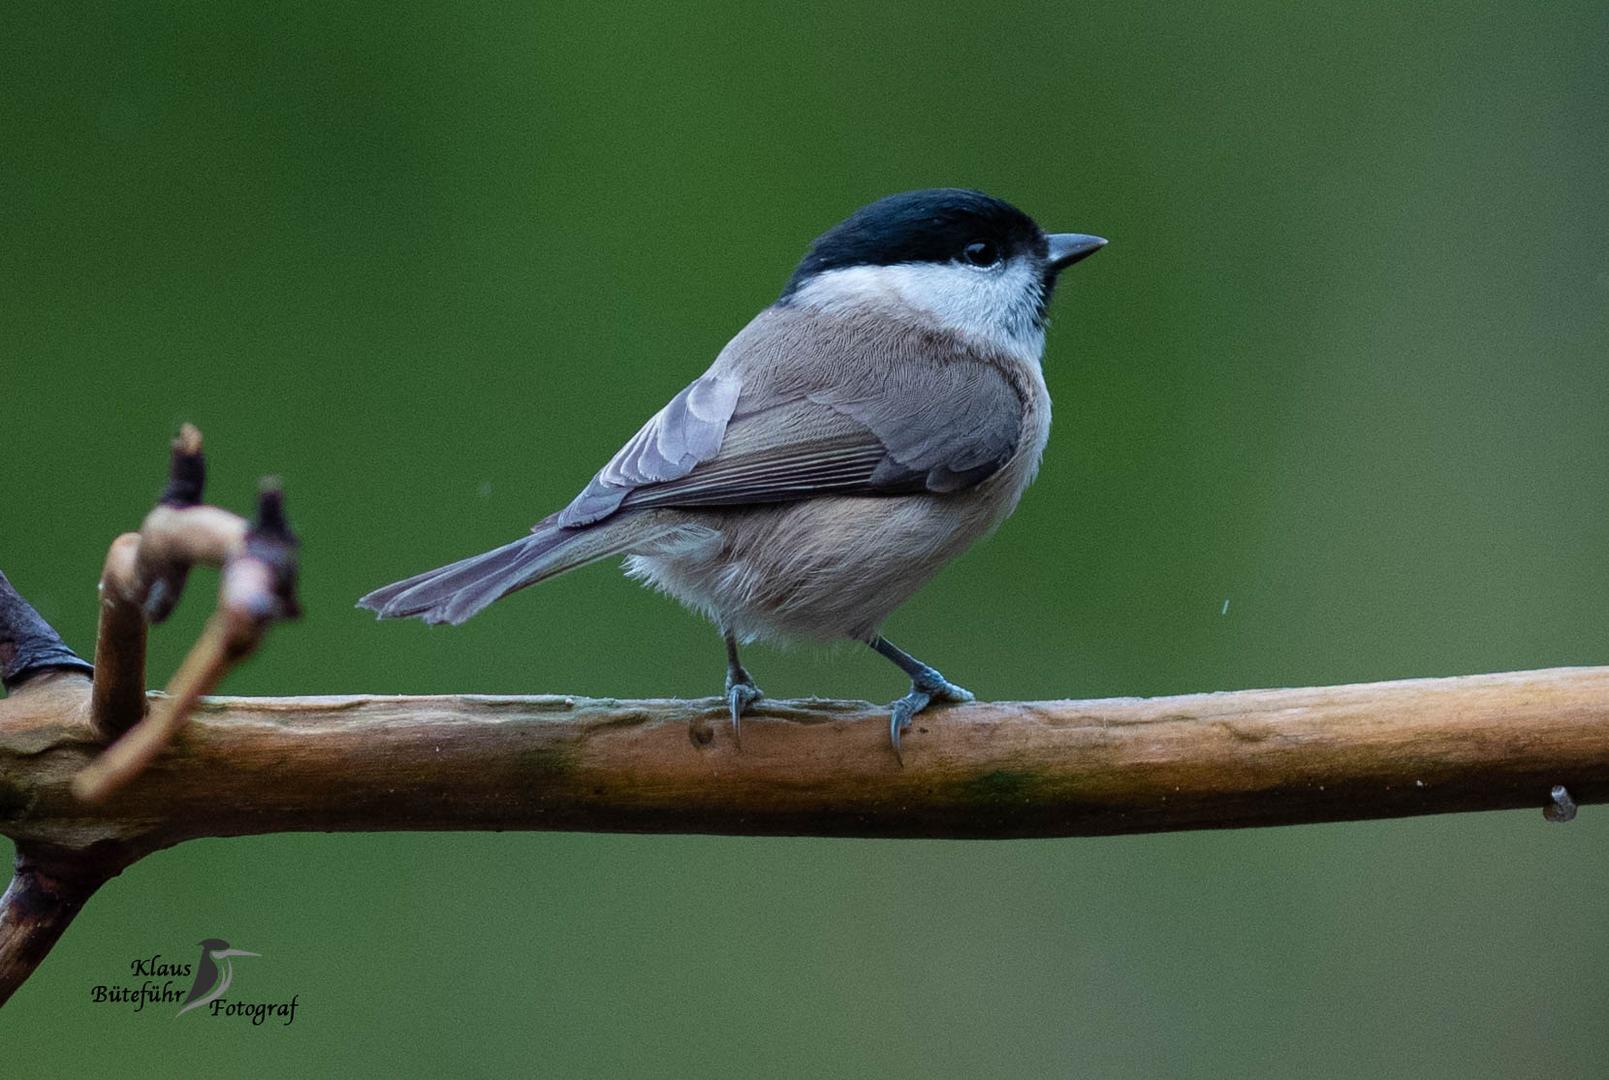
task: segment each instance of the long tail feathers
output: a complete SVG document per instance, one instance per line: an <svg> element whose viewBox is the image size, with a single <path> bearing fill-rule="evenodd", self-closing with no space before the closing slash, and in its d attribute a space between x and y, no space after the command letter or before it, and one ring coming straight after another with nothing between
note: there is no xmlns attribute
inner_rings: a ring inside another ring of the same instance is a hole
<svg viewBox="0 0 1609 1080"><path fill-rule="evenodd" d="M379 618L418 617L426 622L460 624L509 593L590 562L625 551L652 537L630 522L623 521L604 528L570 529L543 523L530 535L492 550L380 588L359 599L357 606L375 611Z"/></svg>

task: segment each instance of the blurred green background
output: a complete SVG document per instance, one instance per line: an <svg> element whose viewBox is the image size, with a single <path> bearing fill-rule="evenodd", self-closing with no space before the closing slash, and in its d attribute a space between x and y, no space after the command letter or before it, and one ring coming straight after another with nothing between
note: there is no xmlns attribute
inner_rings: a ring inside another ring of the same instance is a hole
<svg viewBox="0 0 1609 1080"><path fill-rule="evenodd" d="M997 5L189 4L14 5L0 46L0 566L83 653L92 649L95 578L109 538L138 522L162 480L167 437L185 419L207 433L214 500L245 509L259 473L281 473L305 547L304 622L283 628L226 689L243 693L520 691L703 696L719 689L723 657L713 629L599 566L523 594L457 631L374 623L350 603L370 587L512 538L575 492L607 455L778 291L811 237L872 197L917 186L976 185L1018 203L1048 226L1112 237L1058 292L1046 363L1057 419L1041 477L1012 521L893 618L890 636L988 698L1140 694L1502 670L1609 661L1609 8L1580 4L1165 4ZM10 1075L1093 1076L1579 1076L1601 1072L1609 1044L1609 815L1590 807L1568 828L1527 812L1245 832L1050 842L876 842L566 835L302 835L191 843L138 864L104 891L0 1018L0 1054ZM235 968L240 999L302 995L290 1028L92 1006L88 991L152 952L184 961L209 934L264 954ZM898 675L866 650L755 650L749 665L771 695L897 696ZM151 645L152 682L164 682L207 613L206 578Z"/></svg>

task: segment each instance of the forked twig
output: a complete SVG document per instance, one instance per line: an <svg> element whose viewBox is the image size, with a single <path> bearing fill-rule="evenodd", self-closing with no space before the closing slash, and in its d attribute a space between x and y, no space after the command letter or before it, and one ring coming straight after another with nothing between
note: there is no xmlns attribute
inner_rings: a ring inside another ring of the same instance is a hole
<svg viewBox="0 0 1609 1080"><path fill-rule="evenodd" d="M165 620L177 604L192 565L200 563L220 568L243 545L247 524L240 516L201 503L206 478L201 432L187 423L172 443L169 478L158 501L137 532L120 535L111 543L100 582L100 622L96 645L94 690L91 705L92 722L103 735L115 738L139 722L146 712L145 673L147 624Z"/></svg>
<svg viewBox="0 0 1609 1080"><path fill-rule="evenodd" d="M284 518L282 494L276 485L265 484L260 494L257 520L244 534L239 544L227 549L207 547L222 531L203 527L195 539L185 535L198 519L190 517L171 535L180 541L176 548L199 562L223 553L218 606L167 687L165 696L137 723L73 780L73 793L86 802L98 802L140 773L184 725L203 696L214 690L230 669L252 654L271 623L300 614L295 594L297 540ZM189 563L179 563L176 576L181 583ZM169 558L161 567L171 573L175 564Z"/></svg>

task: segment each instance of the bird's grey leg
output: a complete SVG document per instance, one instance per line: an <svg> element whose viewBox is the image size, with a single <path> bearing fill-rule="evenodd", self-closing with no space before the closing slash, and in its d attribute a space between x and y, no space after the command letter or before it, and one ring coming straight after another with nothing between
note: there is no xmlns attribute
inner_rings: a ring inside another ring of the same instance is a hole
<svg viewBox="0 0 1609 1080"><path fill-rule="evenodd" d="M723 630L728 660L728 667L725 683L725 692L730 711L732 728L735 741L741 745L741 715L764 696L740 662L734 632Z"/></svg>
<svg viewBox="0 0 1609 1080"><path fill-rule="evenodd" d="M870 647L894 663L910 676L912 683L910 692L890 705L890 740L897 757L903 761L900 742L902 733L910 726L913 717L935 700L955 702L969 702L975 698L971 692L946 680L939 671L923 663L899 648L881 635L869 641Z"/></svg>

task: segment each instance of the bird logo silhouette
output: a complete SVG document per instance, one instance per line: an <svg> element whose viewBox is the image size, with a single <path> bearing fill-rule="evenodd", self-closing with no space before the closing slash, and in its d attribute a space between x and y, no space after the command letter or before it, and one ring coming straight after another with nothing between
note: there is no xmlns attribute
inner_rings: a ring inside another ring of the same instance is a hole
<svg viewBox="0 0 1609 1080"><path fill-rule="evenodd" d="M230 986L233 976L232 958L237 957L255 957L261 954L231 947L227 941L217 938L208 938L199 943L202 951L197 967L195 981L177 1015L181 1015L193 1009L205 1006L223 995Z"/></svg>

